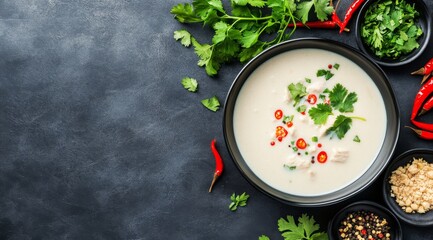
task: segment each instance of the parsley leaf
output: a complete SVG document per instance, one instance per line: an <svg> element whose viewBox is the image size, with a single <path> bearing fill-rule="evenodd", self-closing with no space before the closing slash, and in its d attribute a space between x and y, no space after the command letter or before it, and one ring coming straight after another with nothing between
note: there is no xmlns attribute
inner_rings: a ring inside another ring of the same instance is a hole
<svg viewBox="0 0 433 240"><path fill-rule="evenodd" d="M188 77L186 77L181 80L181 84L182 84L184 88L191 92L196 92L198 89L198 83L196 79Z"/></svg>
<svg viewBox="0 0 433 240"><path fill-rule="evenodd" d="M306 88L302 83L298 83L296 84L291 83L288 87L291 97L291 98L294 102L294 104L293 106L297 105L302 98L303 97L307 95Z"/></svg>
<svg viewBox="0 0 433 240"><path fill-rule="evenodd" d="M302 216L298 218L298 225L293 216L287 216L286 219L282 218L278 219L278 228L285 240L317 240L319 239L326 240L329 238L325 232L317 232L320 228L319 224L316 224L314 217L310 217L306 214L302 214Z"/></svg>
<svg viewBox="0 0 433 240"><path fill-rule="evenodd" d="M353 112L354 110L354 106L353 106L357 101L357 94L354 92L349 93L347 89L342 85L338 83L333 88L329 94L330 102L332 107L333 107L339 111L344 113L349 112Z"/></svg>
<svg viewBox="0 0 433 240"><path fill-rule="evenodd" d="M236 195L235 193L232 194L230 198L231 202L230 206L229 204L229 209L232 211L236 211L238 207L243 207L247 205L247 201L249 197L249 195L244 192L240 195Z"/></svg>
<svg viewBox="0 0 433 240"><path fill-rule="evenodd" d="M339 115L336 119L332 126L326 130L326 134L329 135L335 134L339 139L342 139L351 127L352 122L352 118L343 115Z"/></svg>
<svg viewBox="0 0 433 240"><path fill-rule="evenodd" d="M201 100L202 105L206 107L208 109L215 112L219 109L220 105L220 103L217 97L215 96L212 97L207 99L205 99Z"/></svg>
<svg viewBox="0 0 433 240"><path fill-rule="evenodd" d="M329 115L332 115L332 108L330 105L322 103L318 103L316 107L311 108L308 112L309 115L316 125L321 125L325 124Z"/></svg>

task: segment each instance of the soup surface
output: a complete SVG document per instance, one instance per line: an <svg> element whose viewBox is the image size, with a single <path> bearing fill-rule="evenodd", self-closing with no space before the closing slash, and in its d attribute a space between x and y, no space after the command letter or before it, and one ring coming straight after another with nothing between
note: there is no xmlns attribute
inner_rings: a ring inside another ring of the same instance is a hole
<svg viewBox="0 0 433 240"><path fill-rule="evenodd" d="M371 78L362 69L347 58L329 51L317 49L299 49L280 54L268 60L254 71L245 82L236 100L233 123L235 138L243 158L254 173L268 185L278 190L295 195L314 196L325 194L343 188L361 176L369 167L378 155L385 136L386 124L386 115L384 103L379 91Z"/></svg>

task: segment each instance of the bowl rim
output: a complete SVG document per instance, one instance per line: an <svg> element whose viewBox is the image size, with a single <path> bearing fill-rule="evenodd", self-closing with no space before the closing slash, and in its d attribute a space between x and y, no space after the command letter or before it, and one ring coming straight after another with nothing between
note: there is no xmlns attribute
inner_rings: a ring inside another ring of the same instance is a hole
<svg viewBox="0 0 433 240"><path fill-rule="evenodd" d="M267 195L273 198L288 204L296 206L304 206L319 207L334 204L345 200L355 195L365 189L373 183L383 171L394 152L400 132L400 116L398 104L396 100L394 92L386 75L380 67L356 49L336 41L322 38L307 37L289 40L273 46L262 52L247 63L242 69L236 77L231 86L225 100L223 118L223 133L226 146L231 157L236 166L246 180L252 185ZM385 139L376 159L367 171L356 180L350 184L336 191L330 193L314 196L303 196L295 195L280 191L268 185L258 178L247 165L240 152L236 144L233 130L232 117L237 96L243 84L254 70L259 65L272 57L281 53L300 48L317 48L335 52L353 61L362 67L367 74L373 79L382 95L384 101L388 122L386 128Z"/></svg>
<svg viewBox="0 0 433 240"><path fill-rule="evenodd" d="M362 40L361 33L361 23L364 18L364 14L372 3L377 0L367 0L360 10L356 18L355 29L355 37L358 47L364 55L377 63L382 66L389 67L393 67L405 65L413 61L421 56L428 45L431 37L431 32L432 18L427 6L423 0L406 0L416 3L415 8L419 11L420 15L418 22L422 29L424 34L421 36L421 40L419 41L420 47L416 49L411 53L404 55L402 60L389 61L378 58L365 46Z"/></svg>
<svg viewBox="0 0 433 240"><path fill-rule="evenodd" d="M332 218L329 222L327 230L329 239L333 240L337 240L339 237L335 237L334 230L336 230L336 226L338 229L338 224L337 220L341 220L346 213L354 211L361 210L358 208L364 207L368 208L367 211L370 210L382 217L386 217L387 221L392 221L397 226L393 232L397 235L392 238L396 240L402 239L403 235L401 224L399 220L394 213L385 207L375 202L366 200L362 200L360 201L354 202L340 209Z"/></svg>
<svg viewBox="0 0 433 240"><path fill-rule="evenodd" d="M415 213L408 214L404 212L401 208L390 195L390 185L388 180L392 172L400 166L402 166L412 161L412 157L417 156L425 156L429 154L430 158L425 159L428 163L433 163L433 150L425 148L415 148L406 151L402 153L393 159L387 168L384 174L382 186L382 194L385 202L388 207L398 218L407 223L416 226L424 227L433 225L433 210L423 214Z"/></svg>

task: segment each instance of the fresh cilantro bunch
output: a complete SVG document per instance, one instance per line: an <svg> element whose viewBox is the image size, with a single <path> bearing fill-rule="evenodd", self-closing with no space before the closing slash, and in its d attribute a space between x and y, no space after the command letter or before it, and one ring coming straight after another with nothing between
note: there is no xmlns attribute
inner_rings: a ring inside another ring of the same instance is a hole
<svg viewBox="0 0 433 240"><path fill-rule="evenodd" d="M298 222L297 224L293 216L287 216L286 219L282 218L278 219L278 228L285 240L328 240L328 236L326 232L318 232L321 226L315 222L314 217L310 217L306 214L302 214L302 216L298 218ZM259 240L270 240L270 238L264 235L259 237Z"/></svg>
<svg viewBox="0 0 433 240"><path fill-rule="evenodd" d="M333 12L333 8L330 4L330 0L230 0L231 10L226 10L223 6L222 0L194 0L190 3L178 4L171 9L171 13L174 15L175 19L182 23L199 23L211 27L214 32L211 43L200 43L186 30L174 31L174 38L179 41L186 47L193 46L195 52L199 58L198 65L205 68L206 72L209 76L213 76L217 74L222 64L235 60L242 62L246 62L267 48L290 38L296 27L286 32L288 23L294 23L298 21L307 22L313 10L316 18L322 21L327 20L329 15Z"/></svg>
<svg viewBox="0 0 433 240"><path fill-rule="evenodd" d="M364 20L362 24L361 35L363 42L369 46L371 50L377 57L382 58L397 59L401 56L409 53L419 47L417 40L423 33L422 28L417 24L417 20L419 14L415 7L404 0L382 0L373 2L366 12Z"/></svg>

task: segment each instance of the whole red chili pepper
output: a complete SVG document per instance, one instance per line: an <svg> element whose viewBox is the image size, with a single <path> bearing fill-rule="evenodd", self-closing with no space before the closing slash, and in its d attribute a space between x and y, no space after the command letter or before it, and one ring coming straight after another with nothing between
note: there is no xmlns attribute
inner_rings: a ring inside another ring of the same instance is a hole
<svg viewBox="0 0 433 240"><path fill-rule="evenodd" d="M209 190L210 193L216 181L221 175L223 171L224 166L223 161L216 147L216 139L213 139L211 142L211 150L214 156L216 165L213 177Z"/></svg>
<svg viewBox="0 0 433 240"><path fill-rule="evenodd" d="M418 116L419 116L427 112L433 108L433 96L431 97L430 98L430 99L425 102L422 106L422 108L418 114Z"/></svg>
<svg viewBox="0 0 433 240"><path fill-rule="evenodd" d="M356 11L365 1L366 0L355 0L350 6L347 10L345 16L345 17L341 24L340 28L340 32L341 34L344 30L345 31L347 25L351 19L353 15Z"/></svg>
<svg viewBox="0 0 433 240"><path fill-rule="evenodd" d="M432 73L433 69L433 58L431 58L423 67L411 73L413 75L424 75L421 83L424 83L430 75Z"/></svg>
<svg viewBox="0 0 433 240"><path fill-rule="evenodd" d="M296 24L296 27L305 27L315 29L321 28L319 29L328 29L337 28L339 27L338 23L332 20L328 20L326 21L314 21L303 23L302 22L290 23L289 22L288 27L294 27ZM345 31L349 31L349 29L344 29Z"/></svg>
<svg viewBox="0 0 433 240"><path fill-rule="evenodd" d="M416 129L408 126L404 126L414 131L420 138L428 140L433 140L433 132L423 130L419 129Z"/></svg>
<svg viewBox="0 0 433 240"><path fill-rule="evenodd" d="M433 91L433 77L431 78L430 78L428 82L424 84L420 90L418 92L415 98L411 116L411 120L414 121L415 121L415 117L419 114L418 113L426 99L428 98Z"/></svg>

